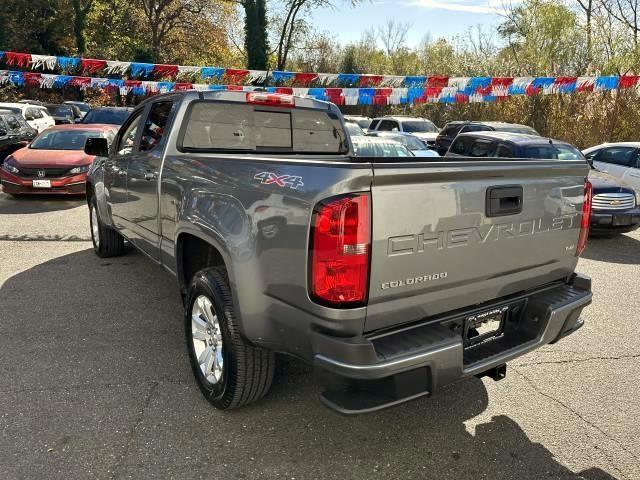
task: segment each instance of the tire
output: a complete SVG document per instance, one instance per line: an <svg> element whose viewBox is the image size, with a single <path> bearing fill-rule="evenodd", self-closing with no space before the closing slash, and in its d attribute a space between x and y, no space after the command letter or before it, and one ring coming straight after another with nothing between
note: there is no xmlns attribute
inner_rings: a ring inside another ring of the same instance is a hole
<svg viewBox="0 0 640 480"><path fill-rule="evenodd" d="M185 312L185 328L186 340L191 366L198 385L205 398L217 409L226 410L240 407L256 401L264 396L271 388L275 367L275 353L270 351L250 345L240 334L238 327L226 270L223 266L200 270L194 277L188 291ZM211 345L212 340L215 353L207 355L207 345ZM203 331L202 322L212 328ZM205 318L205 312L211 313L211 317ZM209 364L204 358L214 358ZM202 340L203 334L208 336ZM195 350L200 349L200 355ZM223 363L220 367L220 357Z"/></svg>
<svg viewBox="0 0 640 480"><path fill-rule="evenodd" d="M99 217L96 198L92 195L89 205L89 214L91 235L94 251L99 257L104 258L119 256L124 253L124 239L119 233L103 224Z"/></svg>

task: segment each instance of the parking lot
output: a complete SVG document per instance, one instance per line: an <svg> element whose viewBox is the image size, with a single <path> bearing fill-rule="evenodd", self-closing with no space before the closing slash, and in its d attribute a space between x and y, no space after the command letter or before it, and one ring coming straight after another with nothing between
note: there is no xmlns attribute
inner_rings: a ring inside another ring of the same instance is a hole
<svg viewBox="0 0 640 480"><path fill-rule="evenodd" d="M272 392L256 405L226 413L215 410L204 400L192 378L184 346L181 303L173 278L134 251L120 258L101 260L91 252L85 201L44 197L16 199L0 194L0 479L36 478L346 478L635 479L640 478L640 448L637 439L640 428L640 356L638 276L640 269L640 233L591 241L578 269L594 278L594 302L585 312L586 327L558 344L545 347L510 364L505 381L475 380L454 384L437 395L374 414L343 417L323 407L317 399L319 391L311 370L293 359L282 359Z"/></svg>

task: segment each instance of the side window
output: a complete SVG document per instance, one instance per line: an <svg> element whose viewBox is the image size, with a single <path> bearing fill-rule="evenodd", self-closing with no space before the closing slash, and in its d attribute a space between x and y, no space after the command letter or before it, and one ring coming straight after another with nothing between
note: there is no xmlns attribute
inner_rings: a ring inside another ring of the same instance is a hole
<svg viewBox="0 0 640 480"><path fill-rule="evenodd" d="M0 118L0 129L7 130L7 126L3 118L1 116Z"/></svg>
<svg viewBox="0 0 640 480"><path fill-rule="evenodd" d="M602 162L627 167L631 167L636 159L636 149L631 147L613 147L602 150L598 160Z"/></svg>
<svg viewBox="0 0 640 480"><path fill-rule="evenodd" d="M123 127L122 134L118 137L118 141L116 153L119 155L128 155L134 152L135 141L139 124L141 120L141 116L142 112L140 112L128 123Z"/></svg>
<svg viewBox="0 0 640 480"><path fill-rule="evenodd" d="M373 120L370 125L368 129L371 130L376 130L377 126L380 122L380 120Z"/></svg>
<svg viewBox="0 0 640 480"><path fill-rule="evenodd" d="M451 153L453 153L459 155L465 155L466 153L467 138L465 137L460 137L455 140L454 141L450 149Z"/></svg>
<svg viewBox="0 0 640 480"><path fill-rule="evenodd" d="M171 101L163 101L152 104L149 114L145 122L140 143L140 151L143 152L151 150L160 143L165 135L167 125L173 104Z"/></svg>
<svg viewBox="0 0 640 480"><path fill-rule="evenodd" d="M16 131L20 130L21 126L20 123L16 117L12 115L5 117L5 120L8 127L10 131Z"/></svg>
<svg viewBox="0 0 640 480"><path fill-rule="evenodd" d="M380 131L391 131L395 128L396 129L398 129L398 124L396 121L390 120L382 120L377 130Z"/></svg>
<svg viewBox="0 0 640 480"><path fill-rule="evenodd" d="M477 139L473 144L470 153L469 151L469 156L474 157L487 157L491 156L492 150L492 143L493 142L481 139Z"/></svg>
<svg viewBox="0 0 640 480"><path fill-rule="evenodd" d="M588 161L592 161L596 160L596 156L600 153L600 150L595 150L585 155L585 157Z"/></svg>
<svg viewBox="0 0 640 480"><path fill-rule="evenodd" d="M501 144L497 147L495 155L496 157L507 158L513 158L513 152L508 146Z"/></svg>
<svg viewBox="0 0 640 480"><path fill-rule="evenodd" d="M40 109L33 109L33 115L35 119L41 119L45 117Z"/></svg>

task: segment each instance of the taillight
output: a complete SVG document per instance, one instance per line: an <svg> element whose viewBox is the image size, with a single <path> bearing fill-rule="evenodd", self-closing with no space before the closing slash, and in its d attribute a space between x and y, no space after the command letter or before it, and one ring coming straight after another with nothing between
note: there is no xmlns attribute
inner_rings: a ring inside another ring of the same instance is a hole
<svg viewBox="0 0 640 480"><path fill-rule="evenodd" d="M584 187L584 199L583 203L579 237L576 252L577 256L581 255L586 248L590 225L592 205L592 184L586 179Z"/></svg>
<svg viewBox="0 0 640 480"><path fill-rule="evenodd" d="M261 92L249 92L246 96L247 103L261 105L285 107L295 107L295 101L293 95Z"/></svg>
<svg viewBox="0 0 640 480"><path fill-rule="evenodd" d="M362 305L366 303L368 291L370 247L371 241L370 199L368 194L356 194L329 199L320 203L315 207L312 222L310 253L310 296L320 303L341 307Z"/></svg>

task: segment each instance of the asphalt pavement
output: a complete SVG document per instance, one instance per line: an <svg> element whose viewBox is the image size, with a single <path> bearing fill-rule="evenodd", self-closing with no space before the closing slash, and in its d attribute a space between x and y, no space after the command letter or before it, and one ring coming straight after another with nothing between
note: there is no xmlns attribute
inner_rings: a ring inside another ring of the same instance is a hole
<svg viewBox="0 0 640 480"><path fill-rule="evenodd" d="M85 201L43 197L14 199L0 192L0 479L176 478L241 479L543 479L640 480L640 291L640 233L591 241L578 269L593 277L594 303L583 313L586 324L578 333L510 363L506 380L474 379L445 388L436 395L373 414L346 418L323 407L317 399L320 390L309 367L295 360L281 359L272 391L261 402L233 412L217 412L202 397L193 379L188 362L182 325L182 309L175 280L134 250L119 258L101 260L92 253Z"/></svg>

